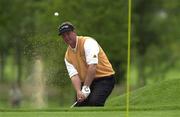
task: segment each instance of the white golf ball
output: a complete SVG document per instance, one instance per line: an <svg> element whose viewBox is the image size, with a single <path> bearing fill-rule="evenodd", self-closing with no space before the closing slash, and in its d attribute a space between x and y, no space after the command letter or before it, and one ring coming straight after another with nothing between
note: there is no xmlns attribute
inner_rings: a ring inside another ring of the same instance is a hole
<svg viewBox="0 0 180 117"><path fill-rule="evenodd" d="M59 13L57 12L54 13L55 16L59 16Z"/></svg>

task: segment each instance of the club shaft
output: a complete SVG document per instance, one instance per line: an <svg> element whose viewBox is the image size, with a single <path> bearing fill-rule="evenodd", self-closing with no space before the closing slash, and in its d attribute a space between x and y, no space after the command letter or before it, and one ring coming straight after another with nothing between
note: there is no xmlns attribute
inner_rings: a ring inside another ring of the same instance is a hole
<svg viewBox="0 0 180 117"><path fill-rule="evenodd" d="M77 100L76 102L69 108L73 108L77 103Z"/></svg>

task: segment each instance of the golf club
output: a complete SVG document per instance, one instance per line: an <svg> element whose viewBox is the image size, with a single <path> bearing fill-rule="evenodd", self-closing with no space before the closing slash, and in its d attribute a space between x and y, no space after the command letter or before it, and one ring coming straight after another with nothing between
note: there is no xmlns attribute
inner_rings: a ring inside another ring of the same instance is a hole
<svg viewBox="0 0 180 117"><path fill-rule="evenodd" d="M77 100L73 105L72 104L70 108L72 108L77 104Z"/></svg>

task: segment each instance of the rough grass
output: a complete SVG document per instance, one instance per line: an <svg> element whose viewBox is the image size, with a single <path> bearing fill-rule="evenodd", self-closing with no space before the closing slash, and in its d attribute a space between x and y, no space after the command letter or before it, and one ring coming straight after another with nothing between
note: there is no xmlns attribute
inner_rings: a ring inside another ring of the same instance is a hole
<svg viewBox="0 0 180 117"><path fill-rule="evenodd" d="M142 108L147 109L145 108L154 109L152 108L159 109L180 109L180 79L176 79L172 80L169 80L161 82L158 82L152 85L148 85L139 89L136 90L130 93L130 108ZM106 103L106 106L118 106L122 107L126 105L126 95L122 95L114 98L110 100Z"/></svg>

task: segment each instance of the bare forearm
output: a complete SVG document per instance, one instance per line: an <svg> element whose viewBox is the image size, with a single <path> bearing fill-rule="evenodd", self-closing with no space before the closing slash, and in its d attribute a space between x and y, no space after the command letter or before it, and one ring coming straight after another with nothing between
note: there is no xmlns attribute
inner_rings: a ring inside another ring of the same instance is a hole
<svg viewBox="0 0 180 117"><path fill-rule="evenodd" d="M76 75L72 77L71 80L72 83L74 88L76 91L77 92L81 90L81 82L78 75Z"/></svg>
<svg viewBox="0 0 180 117"><path fill-rule="evenodd" d="M82 93L81 88L81 82L78 75L76 75L72 77L71 80L74 87L76 91L77 97L77 101L80 102L84 101L86 98L84 94Z"/></svg>
<svg viewBox="0 0 180 117"><path fill-rule="evenodd" d="M90 86L92 82L94 79L96 72L96 64L91 64L93 65L89 65L88 68L86 78L84 84L86 86Z"/></svg>

